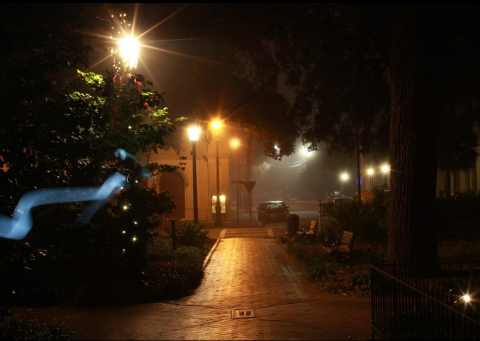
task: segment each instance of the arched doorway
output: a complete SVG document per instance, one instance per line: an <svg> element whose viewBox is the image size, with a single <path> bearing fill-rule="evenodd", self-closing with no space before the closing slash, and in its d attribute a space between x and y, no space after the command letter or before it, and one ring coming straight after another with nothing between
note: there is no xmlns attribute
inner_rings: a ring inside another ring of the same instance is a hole
<svg viewBox="0 0 480 341"><path fill-rule="evenodd" d="M171 193L173 197L172 200L178 207L170 213L165 213L165 218L172 218L179 219L185 217L185 188L183 176L179 172L175 171L176 172L168 172L161 175L159 185L157 189L160 191L167 191Z"/></svg>

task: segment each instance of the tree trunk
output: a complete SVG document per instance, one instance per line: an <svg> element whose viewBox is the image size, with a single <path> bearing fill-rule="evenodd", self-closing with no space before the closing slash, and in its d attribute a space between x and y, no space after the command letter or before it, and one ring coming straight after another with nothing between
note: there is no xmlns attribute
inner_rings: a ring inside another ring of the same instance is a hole
<svg viewBox="0 0 480 341"><path fill-rule="evenodd" d="M430 49L428 43L429 16L424 4L402 4L395 7L391 36L389 75L391 97L390 151L391 171L391 187L388 252L389 261L400 263L417 261L434 260L438 256L433 223L435 208L436 173L434 127L434 113L432 103L432 89L429 85L429 53Z"/></svg>

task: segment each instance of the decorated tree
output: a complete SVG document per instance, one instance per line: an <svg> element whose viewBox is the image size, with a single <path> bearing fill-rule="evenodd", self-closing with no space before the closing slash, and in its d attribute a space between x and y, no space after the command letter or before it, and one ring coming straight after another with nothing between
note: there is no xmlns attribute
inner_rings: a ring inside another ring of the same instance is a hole
<svg viewBox="0 0 480 341"><path fill-rule="evenodd" d="M125 68L107 71L105 75L77 71L76 66L88 67L90 54L95 46L107 49L112 42L108 37L112 26L108 20L101 19L95 5L34 5L20 9L18 5L3 5L5 10L21 12L21 17L8 15L2 10L2 24L5 30L4 44L6 48L0 57L3 65L9 65L2 77L0 102L2 106L0 131L2 135L0 151L2 171L0 171L0 214L11 215L20 198L27 192L43 188L60 188L84 186L98 187L111 175L118 172L124 175L128 185L117 199L105 205L86 227L76 221L85 208L85 204L67 204L37 207L33 211L34 228L25 243L2 240L2 261L18 257L25 250L25 255L45 250L59 259L103 256L108 257L124 257L134 247L140 251L135 257L145 253L147 241L153 236L154 228L158 227L162 213L175 207L168 193L158 193L140 186L145 177L179 168L163 165L147 165L134 155L138 152L149 153L165 146L164 138L174 132L175 128L163 103L163 94L151 89L152 83L143 76ZM117 149L123 149L130 157L118 158ZM50 19L56 13L58 17L53 25Z"/></svg>

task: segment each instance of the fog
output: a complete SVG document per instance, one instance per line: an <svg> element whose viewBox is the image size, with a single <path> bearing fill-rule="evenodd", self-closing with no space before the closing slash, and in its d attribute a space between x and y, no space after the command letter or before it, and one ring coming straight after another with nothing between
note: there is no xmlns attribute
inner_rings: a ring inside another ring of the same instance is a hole
<svg viewBox="0 0 480 341"><path fill-rule="evenodd" d="M356 155L337 155L329 156L323 149L309 152L302 146L301 141L297 141L296 153L278 160L265 157L262 152L263 148L258 143L252 142L251 163L251 181L256 181L253 193L255 202L270 200L326 200L329 195L342 195L342 184L344 196L354 196L357 190L356 173ZM232 180L246 180L246 147L245 151L240 152L240 176L238 176L238 159L235 152L232 156L230 173ZM236 198L237 185L231 185L231 197ZM350 177L344 183L339 176L343 173L347 173ZM240 196L248 196L243 186L239 186Z"/></svg>

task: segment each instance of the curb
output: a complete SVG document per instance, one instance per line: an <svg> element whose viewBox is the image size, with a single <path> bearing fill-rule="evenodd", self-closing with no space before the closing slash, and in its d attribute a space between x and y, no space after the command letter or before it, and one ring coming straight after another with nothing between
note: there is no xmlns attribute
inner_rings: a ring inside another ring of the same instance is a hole
<svg viewBox="0 0 480 341"><path fill-rule="evenodd" d="M203 271L206 267L211 257L211 256L215 250L220 241L224 235L225 234L224 231L226 230L224 230L216 241L215 243L207 255L203 263L203 265L202 269Z"/></svg>

